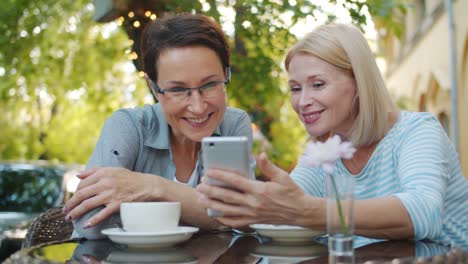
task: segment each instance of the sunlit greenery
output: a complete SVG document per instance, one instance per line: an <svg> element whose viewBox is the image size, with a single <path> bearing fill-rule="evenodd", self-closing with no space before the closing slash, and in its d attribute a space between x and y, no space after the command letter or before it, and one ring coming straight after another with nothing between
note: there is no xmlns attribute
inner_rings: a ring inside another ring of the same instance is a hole
<svg viewBox="0 0 468 264"><path fill-rule="evenodd" d="M106 30L105 25L95 23L92 19L94 6L88 1L81 0L73 1L20 1L11 0L2 2L1 19L2 34L0 38L0 107L2 114L0 118L1 135L0 159L54 159L62 161L84 163L92 150L101 126L108 115L120 106L141 104L147 92L143 82L132 72L125 72L123 65L129 63L125 52L129 47L127 35L121 30Z"/></svg>
<svg viewBox="0 0 468 264"><path fill-rule="evenodd" d="M129 58L132 44L123 28L114 23L98 23L93 21L94 7L90 0L63 1L49 0L3 0L0 12L0 109L0 159L46 159L74 163L85 163L95 144L104 120L115 110L122 107L141 106L151 96L143 80L134 69ZM296 22L322 11L309 0L280 1L270 0L246 0L242 1L226 0L188 1L159 1L153 12L159 15L164 11L186 11L204 13L213 17L231 29L228 33L232 47L233 80L228 89L230 105L245 109L268 140L269 147L265 147L276 163L287 169L295 163L305 138L305 132L288 104L288 96L281 62L287 49L297 38L289 31ZM339 2L349 10L353 20L360 25L367 23L363 10L368 9L371 14L380 16L383 25L395 26L390 13L400 2L383 0L361 1L348 0ZM227 11L232 13L232 21L227 21ZM334 17L334 13L326 13L331 21Z"/></svg>

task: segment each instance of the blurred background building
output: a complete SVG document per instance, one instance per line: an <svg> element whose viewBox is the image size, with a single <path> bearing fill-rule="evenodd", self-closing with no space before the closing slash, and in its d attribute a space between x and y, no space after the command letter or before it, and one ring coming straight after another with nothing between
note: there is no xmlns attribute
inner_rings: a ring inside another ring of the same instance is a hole
<svg viewBox="0 0 468 264"><path fill-rule="evenodd" d="M387 65L386 74L386 84L400 106L412 111L425 111L432 112L438 119L458 149L462 166L465 176L468 175L468 15L468 1L464 0L411 0L406 13L399 14L404 26L400 36L387 34L386 30L382 28L378 29L379 37L379 51L384 57Z"/></svg>

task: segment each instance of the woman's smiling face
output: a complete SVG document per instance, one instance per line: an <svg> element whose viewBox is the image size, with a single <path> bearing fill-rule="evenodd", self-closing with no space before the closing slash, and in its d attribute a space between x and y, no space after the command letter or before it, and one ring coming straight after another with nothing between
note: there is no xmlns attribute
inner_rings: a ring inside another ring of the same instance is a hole
<svg viewBox="0 0 468 264"><path fill-rule="evenodd" d="M227 105L226 95L223 87L217 90L215 96L208 98L202 97L198 91L192 90L191 95L181 100L175 100L164 94L157 95L167 121L171 127L173 135L181 139L187 139L198 142L204 137L210 136L220 124L223 120ZM225 81L225 74L221 61L215 52L207 47L199 46L190 46L170 49L162 52L157 62L158 70L157 83L161 90L165 90L177 87L198 87L211 82Z"/></svg>
<svg viewBox="0 0 468 264"><path fill-rule="evenodd" d="M303 123L309 134L316 137L321 136L331 131L340 135L347 137L349 133L357 114L356 107L357 102L356 97L356 86L355 81L351 73L343 70L313 55L301 52L294 55L289 64L289 82L292 106Z"/></svg>

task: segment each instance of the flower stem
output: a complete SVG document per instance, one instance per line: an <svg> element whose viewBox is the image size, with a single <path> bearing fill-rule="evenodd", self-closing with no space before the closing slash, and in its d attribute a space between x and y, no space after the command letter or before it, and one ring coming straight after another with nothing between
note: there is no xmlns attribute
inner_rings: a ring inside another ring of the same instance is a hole
<svg viewBox="0 0 468 264"><path fill-rule="evenodd" d="M340 220L341 228L344 236L347 236L348 234L348 230L345 219L344 217L342 208L338 191L333 175L330 175L330 176L335 193L336 197L336 201L338 209L338 212Z"/></svg>

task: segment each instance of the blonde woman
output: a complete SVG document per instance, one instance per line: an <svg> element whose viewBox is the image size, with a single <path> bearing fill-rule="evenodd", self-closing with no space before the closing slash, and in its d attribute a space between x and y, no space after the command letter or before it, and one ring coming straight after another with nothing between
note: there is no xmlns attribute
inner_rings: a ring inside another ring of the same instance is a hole
<svg viewBox="0 0 468 264"><path fill-rule="evenodd" d="M288 72L291 104L310 135L321 140L332 134L338 134L342 139L351 141L357 149L352 159L336 161L335 168L341 173L351 175L356 179L355 234L373 238L396 239L430 239L465 246L468 240L468 182L463 176L455 149L437 119L431 113L415 113L398 110L392 102L366 40L358 28L354 26L341 24L330 24L318 27L293 46L286 56L285 65ZM289 175L268 161L264 153L257 158L257 165L269 181L265 182L255 182L246 180L227 172L216 170L208 171L208 176L238 187L242 193L226 190L203 183L198 188L200 195L199 200L204 206L222 211L224 215L217 219L222 223L236 227L256 223L287 224L326 230L325 173L322 169L298 166Z"/></svg>

